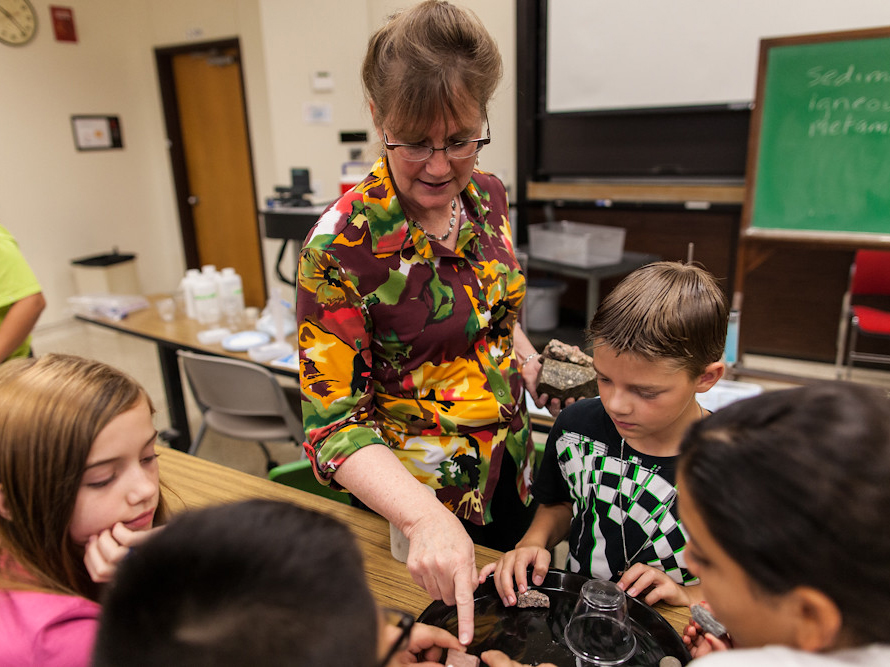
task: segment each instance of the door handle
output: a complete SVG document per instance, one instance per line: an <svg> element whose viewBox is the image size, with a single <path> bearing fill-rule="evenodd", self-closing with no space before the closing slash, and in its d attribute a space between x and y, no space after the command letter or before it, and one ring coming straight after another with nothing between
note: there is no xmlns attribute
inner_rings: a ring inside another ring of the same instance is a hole
<svg viewBox="0 0 890 667"><path fill-rule="evenodd" d="M192 195L187 198L187 201L190 205L194 206L198 204L199 203L199 199L196 195Z"/></svg>

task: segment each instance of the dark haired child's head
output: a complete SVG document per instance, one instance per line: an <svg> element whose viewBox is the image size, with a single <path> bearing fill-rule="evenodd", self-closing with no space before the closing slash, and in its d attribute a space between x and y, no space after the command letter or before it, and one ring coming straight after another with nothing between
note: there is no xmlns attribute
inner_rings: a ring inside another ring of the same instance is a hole
<svg viewBox="0 0 890 667"><path fill-rule="evenodd" d="M160 493L154 444L157 433L152 424L152 406L146 393L132 377L103 363L70 355L48 354L39 358L12 360L0 365L0 543L5 557L0 565L0 588L25 588L97 598L98 592L84 565L84 547L89 537L122 522L133 530L144 530L163 520L165 511Z"/></svg>
<svg viewBox="0 0 890 667"><path fill-rule="evenodd" d="M116 580L104 601L94 660L95 667L155 665L304 665L373 665L377 658L377 609L366 582L359 547L346 527L330 517L283 502L255 500L196 511L175 517L167 527L133 552L119 567Z"/></svg>
<svg viewBox="0 0 890 667"><path fill-rule="evenodd" d="M701 578L704 596L740 646L780 644L811 651L877 642L890 643L890 628L882 621L890 605L890 534L886 529L890 511L890 400L885 392L852 384L827 383L762 395L729 405L691 428L682 445L679 479L680 516L690 536L689 549L691 564Z"/></svg>
<svg viewBox="0 0 890 667"><path fill-rule="evenodd" d="M727 298L711 274L698 266L676 262L657 262L634 271L603 299L586 331L588 342L595 348L606 345L617 354L632 353L649 361L667 360L683 369L692 377L700 376L709 364L720 360L724 351L728 319Z"/></svg>
<svg viewBox="0 0 890 667"><path fill-rule="evenodd" d="M707 391L722 377L725 367L721 360L725 342L728 317L726 297L710 274L697 266L668 262L658 262L638 269L624 279L603 301L590 323L586 333L592 348L601 402L622 438L653 455L669 456L677 453L681 436L688 425L705 414L695 400L695 394Z"/></svg>

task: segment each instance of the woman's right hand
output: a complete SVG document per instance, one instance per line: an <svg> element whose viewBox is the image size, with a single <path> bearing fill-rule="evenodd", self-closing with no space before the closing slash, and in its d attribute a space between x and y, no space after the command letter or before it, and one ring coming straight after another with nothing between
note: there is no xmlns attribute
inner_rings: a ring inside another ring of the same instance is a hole
<svg viewBox="0 0 890 667"><path fill-rule="evenodd" d="M516 588L520 594L528 591L528 567L533 565L532 583L539 586L543 583L544 579L547 574L551 560L551 554L546 548L535 546L518 547L504 554L496 563L489 564L481 569L479 583L483 582L488 575L494 573L494 582L499 595L505 606L512 606L516 604L517 600L514 588L514 577Z"/></svg>
<svg viewBox="0 0 890 667"><path fill-rule="evenodd" d="M432 493L430 488L417 481L388 447L377 444L363 447L346 458L336 473L335 479L372 509L395 525L409 540L409 550L406 565L415 583L424 588L432 598L457 607L458 637L463 645L468 645L473 639L474 592L478 585L475 563L475 547L459 519Z"/></svg>
<svg viewBox="0 0 890 667"><path fill-rule="evenodd" d="M460 521L441 504L434 517L429 516L404 531L410 543L407 567L414 581L426 590L433 599L440 599L447 605L456 605L458 620L458 637L463 645L467 645L472 641L474 629L474 592L478 585L474 545Z"/></svg>

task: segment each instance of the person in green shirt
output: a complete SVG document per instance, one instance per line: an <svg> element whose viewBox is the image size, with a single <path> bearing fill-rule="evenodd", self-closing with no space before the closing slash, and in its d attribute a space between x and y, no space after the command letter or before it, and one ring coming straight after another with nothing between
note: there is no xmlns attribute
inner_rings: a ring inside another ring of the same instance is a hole
<svg viewBox="0 0 890 667"><path fill-rule="evenodd" d="M31 353L31 332L46 304L41 288L33 272L21 252L15 239L4 227L0 226L0 363L14 357L28 357Z"/></svg>

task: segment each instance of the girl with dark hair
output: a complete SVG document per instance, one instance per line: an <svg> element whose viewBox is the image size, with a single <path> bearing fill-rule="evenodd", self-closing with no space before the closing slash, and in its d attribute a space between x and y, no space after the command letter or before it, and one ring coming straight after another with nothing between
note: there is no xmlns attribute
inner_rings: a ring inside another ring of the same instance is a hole
<svg viewBox="0 0 890 667"><path fill-rule="evenodd" d="M830 383L766 394L730 405L692 427L683 442L678 476L680 515L690 538L686 549L690 568L700 577L702 592L718 620L727 627L734 649L693 622L684 636L695 658L709 654L701 663L710 666L775 665L779 666L890 665L890 627L885 621L890 604L890 535L886 529L890 508L890 402L885 392L850 384Z"/></svg>

